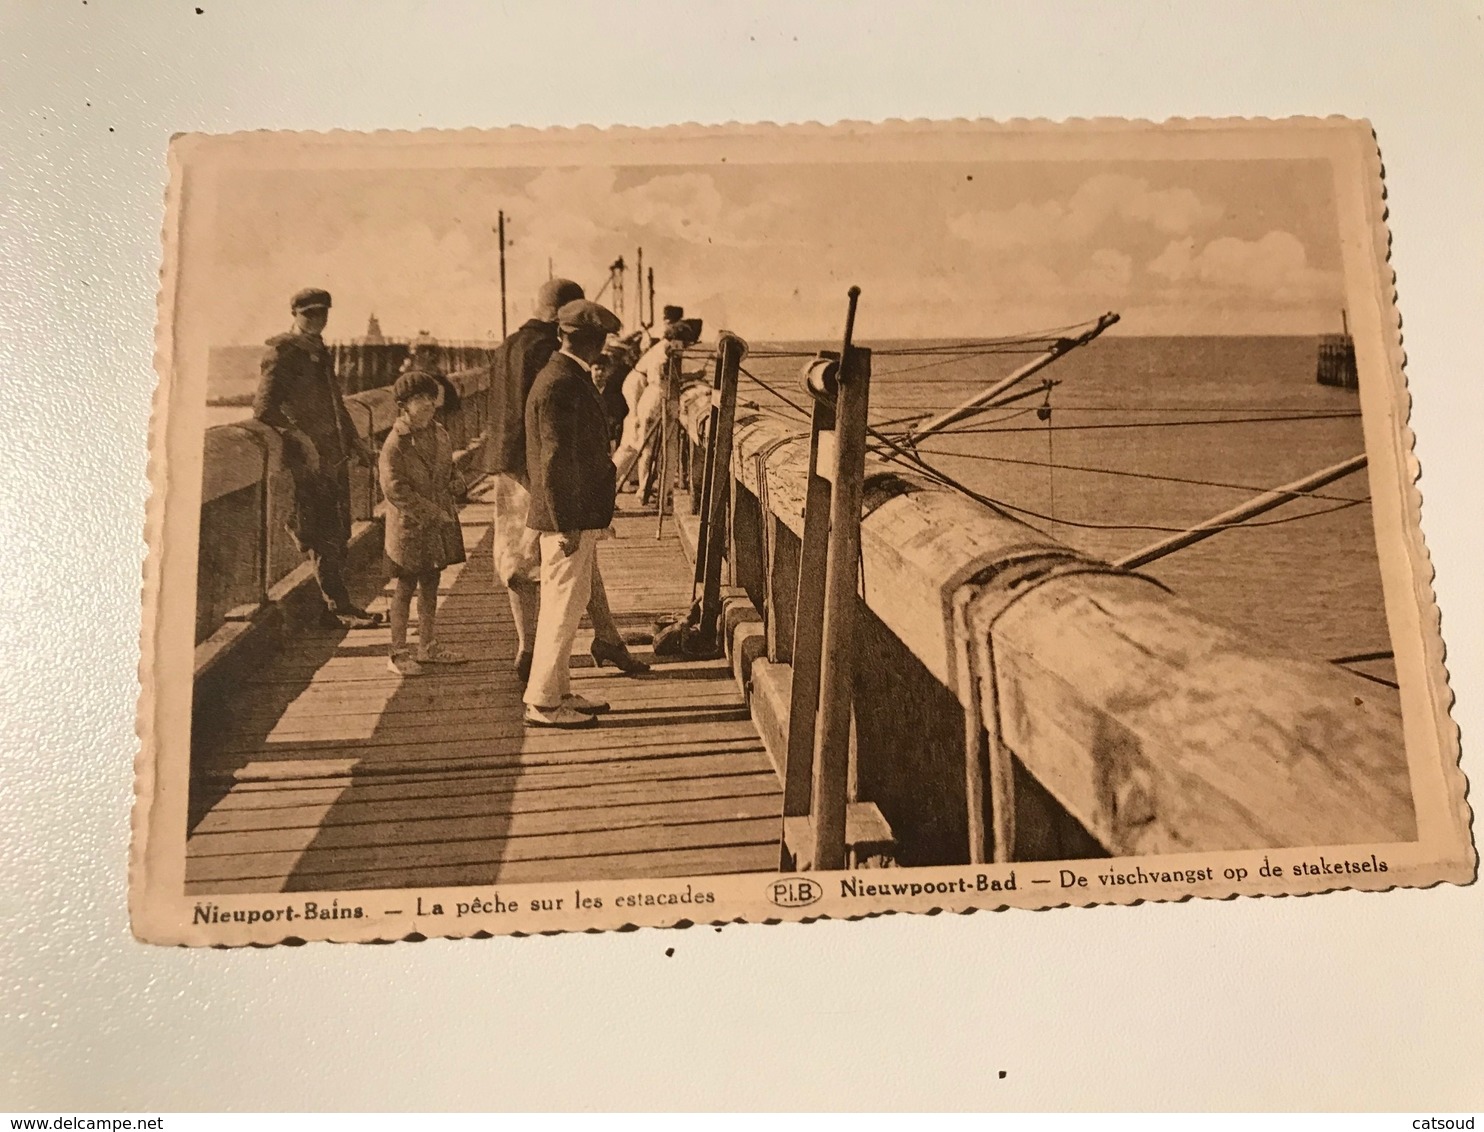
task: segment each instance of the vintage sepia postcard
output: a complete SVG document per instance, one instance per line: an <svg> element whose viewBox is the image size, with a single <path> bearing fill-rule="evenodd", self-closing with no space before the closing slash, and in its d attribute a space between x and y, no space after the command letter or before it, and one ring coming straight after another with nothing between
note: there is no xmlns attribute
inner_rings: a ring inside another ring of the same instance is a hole
<svg viewBox="0 0 1484 1132"><path fill-rule="evenodd" d="M178 946L374 940L1281 894L1471 882L1477 863L1419 507L1377 140L1363 121L929 123L184 136L172 142L158 348L131 910L138 938Z"/></svg>

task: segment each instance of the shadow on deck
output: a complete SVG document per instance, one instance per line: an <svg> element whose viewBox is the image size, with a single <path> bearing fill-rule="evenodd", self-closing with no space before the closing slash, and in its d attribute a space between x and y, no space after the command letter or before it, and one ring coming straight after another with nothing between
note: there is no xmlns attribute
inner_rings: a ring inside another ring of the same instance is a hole
<svg viewBox="0 0 1484 1132"><path fill-rule="evenodd" d="M628 678L590 666L590 630L579 633L574 659L574 690L611 701L614 710L588 732L529 731L522 725L521 689L513 674L514 629L505 591L492 572L490 507L475 501L462 514L469 562L444 572L439 637L472 658L470 663L403 680L387 670L388 630L300 633L238 689L227 706L197 720L186 886L188 894L401 888L720 874L777 869L781 789L727 662L661 661L647 677ZM616 616L624 629L651 629L654 617L689 604L691 569L671 528L657 541L653 517L622 513L615 524L619 538L600 544L600 564ZM385 590L371 607L385 610Z"/></svg>

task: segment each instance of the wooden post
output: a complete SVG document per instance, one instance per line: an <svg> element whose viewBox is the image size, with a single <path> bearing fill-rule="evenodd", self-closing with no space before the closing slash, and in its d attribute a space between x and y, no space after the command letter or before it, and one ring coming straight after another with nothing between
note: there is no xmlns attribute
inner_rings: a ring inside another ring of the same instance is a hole
<svg viewBox="0 0 1484 1132"><path fill-rule="evenodd" d="M667 504L672 482L679 482L678 468L679 456L676 434L679 420L679 394L681 379L681 358L678 351L667 356L664 380L664 392L660 434L658 438L658 476L656 482L657 522L656 539L662 537Z"/></svg>
<svg viewBox="0 0 1484 1132"><path fill-rule="evenodd" d="M849 743L853 705L854 637L859 572L860 528L869 395L870 351L849 346L842 354L838 383L834 481L831 493L829 548L826 574L822 646L820 704L813 771L812 826L813 841L812 864L817 871L845 868L849 765Z"/></svg>
<svg viewBox="0 0 1484 1132"><path fill-rule="evenodd" d="M706 459L703 471L693 579L692 602L696 601L704 581L706 556L706 544L711 531L710 502L714 488L717 421L721 398L723 363L721 349L717 350L712 370L711 397L706 423Z"/></svg>
<svg viewBox="0 0 1484 1132"><path fill-rule="evenodd" d="M806 817L811 809L815 739L821 672L821 653L825 586L829 544L830 481L819 472L821 436L834 431L836 420L835 406L817 398L812 412L804 522L796 593L787 754L784 761L783 819ZM796 867L785 837L780 868L786 872Z"/></svg>
<svg viewBox="0 0 1484 1132"><path fill-rule="evenodd" d="M720 590L724 541L720 534L724 527L727 495L720 490L720 483L730 468L740 366L747 346L741 339L731 334L722 334L718 349L717 382L712 395L720 401L713 404L708 435L708 453L703 491L702 533L700 543L704 548L704 568L701 579L701 631L715 639L721 608ZM698 553L698 562L702 561L703 555Z"/></svg>

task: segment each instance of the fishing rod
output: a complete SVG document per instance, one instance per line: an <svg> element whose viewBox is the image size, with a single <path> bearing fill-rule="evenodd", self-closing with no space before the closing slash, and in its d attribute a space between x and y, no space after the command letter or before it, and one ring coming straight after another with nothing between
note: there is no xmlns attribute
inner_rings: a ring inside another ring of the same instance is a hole
<svg viewBox="0 0 1484 1132"><path fill-rule="evenodd" d="M1092 341L1120 320L1117 312L1108 312L1101 316L1085 330L1076 336L1058 339L1046 351L959 405L908 431L905 440L911 445L946 428L950 425L993 408L996 398L1069 352Z"/></svg>
<svg viewBox="0 0 1484 1132"><path fill-rule="evenodd" d="M1365 453L1349 459L1258 495L1242 504L1203 521L1188 529L1116 560L1112 565L1124 569L1136 569L1176 551L1213 536L1296 499L1304 497L1327 485L1367 467L1368 458Z"/></svg>

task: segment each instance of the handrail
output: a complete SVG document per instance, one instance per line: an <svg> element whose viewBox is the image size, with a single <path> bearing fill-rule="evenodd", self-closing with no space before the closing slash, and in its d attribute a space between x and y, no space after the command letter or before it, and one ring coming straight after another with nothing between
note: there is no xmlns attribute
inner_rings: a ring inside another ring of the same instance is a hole
<svg viewBox="0 0 1484 1132"><path fill-rule="evenodd" d="M205 431L203 442L205 449L202 498L203 505L232 492L259 483L262 478L262 468L237 460L232 454L249 442L242 435L242 429L264 428L248 417L243 420L209 427ZM378 388L344 396L348 409L362 440L386 430L396 418L389 388ZM464 398L485 390L489 384L487 367L478 367L449 374L449 380ZM371 432L363 432L361 426L367 419L372 422Z"/></svg>
<svg viewBox="0 0 1484 1132"><path fill-rule="evenodd" d="M278 530L293 507L293 479L282 471L282 444L275 429L250 418L205 429L203 440L202 510L201 537L204 546L211 539L247 540L241 552L253 564L254 586L258 602L300 562L291 551L283 561L273 548L286 537ZM345 396L346 408L361 440L375 445L395 422L396 408L389 388L381 387ZM488 366L477 366L452 373L449 379L464 399L458 417L449 424L464 437L465 448L477 443L486 424L475 395L489 387ZM360 501L354 517L358 522L373 518L377 495L374 468L354 480L353 500ZM204 589L198 592L199 615L207 633L220 627L224 619ZM228 499L254 487L261 492L250 531L245 529L240 503Z"/></svg>
<svg viewBox="0 0 1484 1132"><path fill-rule="evenodd" d="M1417 826L1396 709L1373 696L1373 686L1333 664L1292 655L1216 623L1151 581L1092 559L982 504L871 460L862 528L863 598L876 617L961 704L979 710L985 727L1110 853L1121 854L1410 840ZM743 414L737 422L731 475L739 486L758 496L758 475L767 477L766 503L779 523L800 534L808 470L808 440L769 416ZM973 649L972 690L964 684L962 648ZM955 632L955 603L969 640Z"/></svg>

